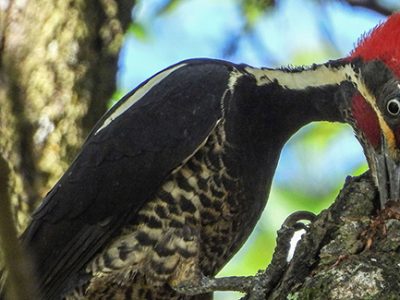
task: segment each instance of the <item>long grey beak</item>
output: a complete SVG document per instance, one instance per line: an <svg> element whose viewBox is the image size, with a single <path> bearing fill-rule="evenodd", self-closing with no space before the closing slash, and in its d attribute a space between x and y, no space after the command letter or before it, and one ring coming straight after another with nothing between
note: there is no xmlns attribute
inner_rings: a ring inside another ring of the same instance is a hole
<svg viewBox="0 0 400 300"><path fill-rule="evenodd" d="M383 141L380 153L373 151L373 157L376 169L376 176L378 188L380 195L380 200L381 208L384 208L386 203L391 200L394 201L400 201L400 162L395 160L390 154L389 150L386 143L383 138Z"/></svg>

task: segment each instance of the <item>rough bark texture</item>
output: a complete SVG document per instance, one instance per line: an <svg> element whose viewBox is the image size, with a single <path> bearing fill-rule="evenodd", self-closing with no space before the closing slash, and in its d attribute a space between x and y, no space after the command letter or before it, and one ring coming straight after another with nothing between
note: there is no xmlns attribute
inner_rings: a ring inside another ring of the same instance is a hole
<svg viewBox="0 0 400 300"><path fill-rule="evenodd" d="M118 55L124 32L130 21L134 0L105 0L95 1L73 0L4 0L0 8L0 151L10 164L12 204L19 232L25 227L28 214L63 173L73 158L88 132L98 118L105 112L107 103L115 89L115 79Z"/></svg>
<svg viewBox="0 0 400 300"><path fill-rule="evenodd" d="M304 235L296 250L294 257L276 286L268 294L267 299L294 299L298 300L313 299L399 299L400 295L400 209L395 205L377 214L377 192L369 176L364 175L358 178L349 179L333 205L328 209L323 211L311 225L308 233Z"/></svg>

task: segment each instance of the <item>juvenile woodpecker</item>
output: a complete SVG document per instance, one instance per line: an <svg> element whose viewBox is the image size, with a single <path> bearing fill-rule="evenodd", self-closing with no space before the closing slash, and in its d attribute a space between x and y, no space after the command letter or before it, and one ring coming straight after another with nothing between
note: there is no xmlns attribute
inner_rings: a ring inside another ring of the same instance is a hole
<svg viewBox="0 0 400 300"><path fill-rule="evenodd" d="M348 57L307 68L283 69L258 68L210 59L197 59L180 62L156 74L127 95L99 120L72 164L32 216L32 221L22 236L22 243L33 259L42 299L196 299L184 294L211 292L207 279L214 276L238 250L250 234L264 208L281 149L287 140L300 128L310 122L323 120L351 123L363 145L384 205L388 198L399 199L398 151L400 112L400 14L395 14L367 35ZM197 299L208 299L201 294Z"/></svg>

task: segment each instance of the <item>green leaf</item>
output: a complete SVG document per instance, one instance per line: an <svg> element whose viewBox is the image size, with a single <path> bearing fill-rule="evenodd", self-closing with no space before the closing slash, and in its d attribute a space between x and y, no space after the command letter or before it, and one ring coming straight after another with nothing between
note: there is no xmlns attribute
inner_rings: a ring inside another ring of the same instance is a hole
<svg viewBox="0 0 400 300"><path fill-rule="evenodd" d="M109 101L107 106L108 108L109 109L119 101L124 95L125 94L121 91L123 90L116 90L111 97L111 99Z"/></svg>
<svg viewBox="0 0 400 300"><path fill-rule="evenodd" d="M160 15L169 13L173 11L182 1L180 0L169 0L158 10L157 15Z"/></svg>
<svg viewBox="0 0 400 300"><path fill-rule="evenodd" d="M145 26L144 25L140 23L134 22L135 23L131 23L129 27L127 32L132 35L136 38L141 41L145 41L148 40L148 33Z"/></svg>
<svg viewBox="0 0 400 300"><path fill-rule="evenodd" d="M248 24L251 28L257 20L266 12L270 10L275 5L275 1L271 0L242 0L241 5L242 12L247 21Z"/></svg>

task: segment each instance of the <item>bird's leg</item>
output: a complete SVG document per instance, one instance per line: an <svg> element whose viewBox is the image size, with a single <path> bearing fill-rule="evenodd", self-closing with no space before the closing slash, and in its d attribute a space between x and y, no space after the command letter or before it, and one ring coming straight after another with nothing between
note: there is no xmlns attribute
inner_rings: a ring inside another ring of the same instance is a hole
<svg viewBox="0 0 400 300"><path fill-rule="evenodd" d="M187 269L184 273L191 276L184 277L180 276L169 282L171 286L177 292L188 295L194 295L203 294L216 291L235 291L247 293L246 299L262 299L276 284L286 269L288 262L288 255L290 248L290 242L295 232L301 229L306 229L306 226L299 220L306 220L313 221L316 216L312 213L303 211L299 211L292 214L285 220L281 228L278 232L277 242L277 246L271 263L265 272L259 272L254 276L237 276L217 278L210 278L205 276L196 268L197 264L192 264L182 268L181 270Z"/></svg>

